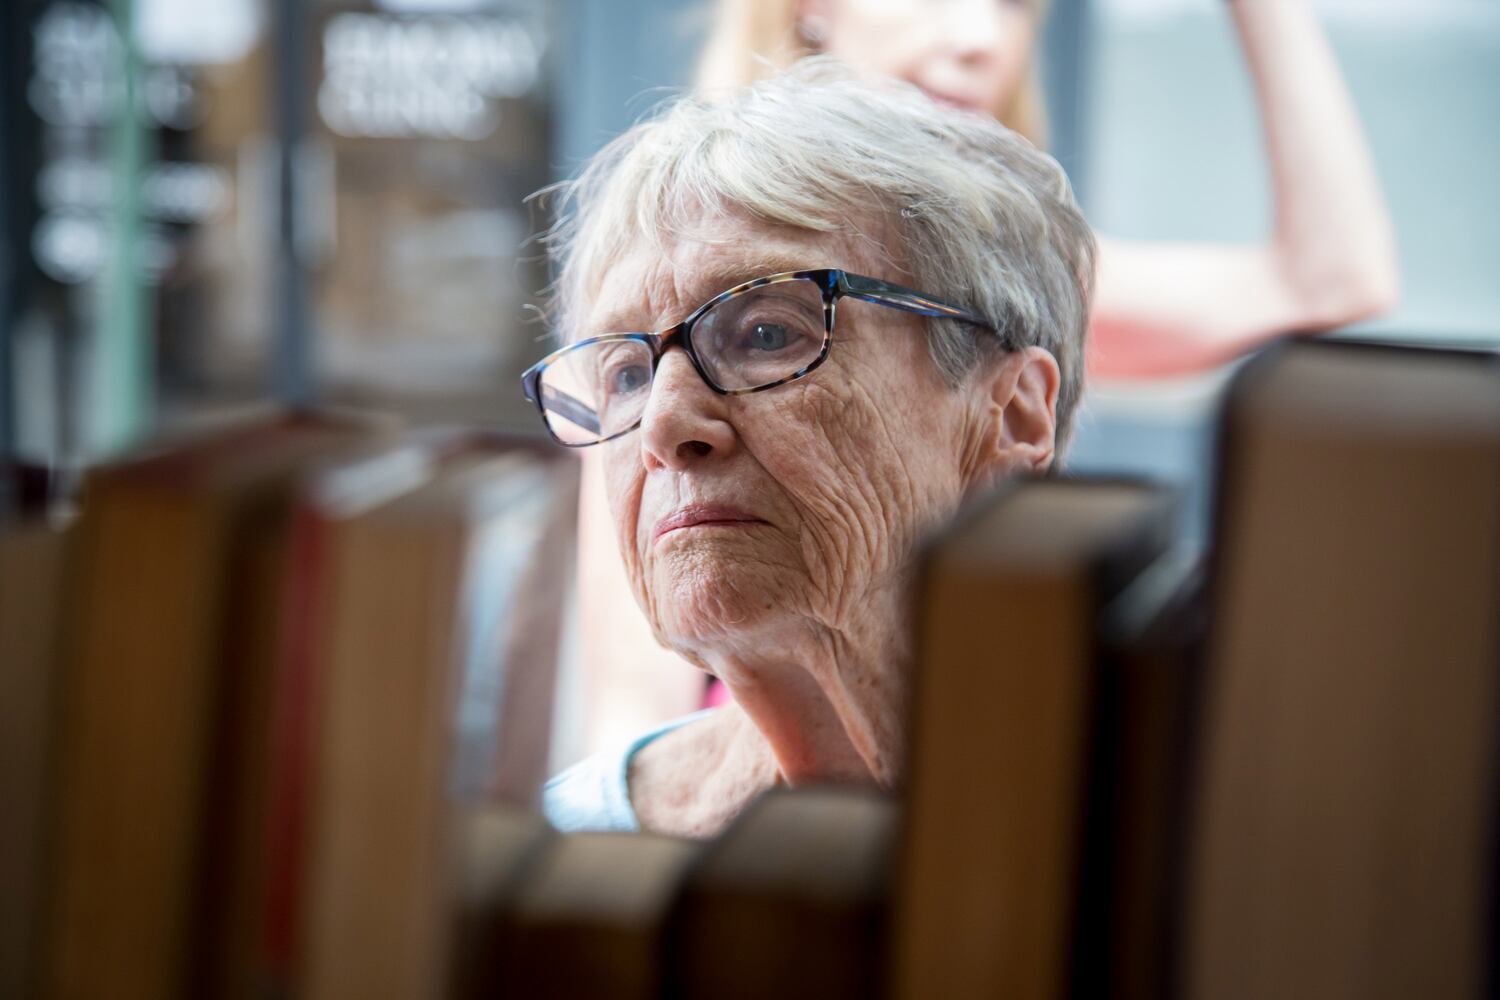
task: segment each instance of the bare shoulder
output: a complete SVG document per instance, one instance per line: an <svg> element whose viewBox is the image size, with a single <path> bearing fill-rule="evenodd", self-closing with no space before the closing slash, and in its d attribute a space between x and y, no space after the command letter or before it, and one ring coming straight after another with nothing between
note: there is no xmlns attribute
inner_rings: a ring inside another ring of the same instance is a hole
<svg viewBox="0 0 1500 1000"><path fill-rule="evenodd" d="M731 704L666 734L642 748L631 761L628 778L630 800L642 829L682 836L709 837L719 832L755 795L776 783L777 771L768 746L738 706Z"/></svg>

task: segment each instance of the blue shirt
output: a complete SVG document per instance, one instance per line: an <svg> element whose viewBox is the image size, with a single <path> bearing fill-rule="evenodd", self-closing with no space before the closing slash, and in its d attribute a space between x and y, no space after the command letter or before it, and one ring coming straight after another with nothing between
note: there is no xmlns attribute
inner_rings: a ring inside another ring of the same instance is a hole
<svg viewBox="0 0 1500 1000"><path fill-rule="evenodd" d="M716 709L705 709L670 721L649 731L633 740L621 750L604 751L589 757L565 770L545 783L542 800L543 812L551 824L560 831L639 831L639 823L629 798L628 779L629 768L634 756L644 747L669 732L705 717Z"/></svg>

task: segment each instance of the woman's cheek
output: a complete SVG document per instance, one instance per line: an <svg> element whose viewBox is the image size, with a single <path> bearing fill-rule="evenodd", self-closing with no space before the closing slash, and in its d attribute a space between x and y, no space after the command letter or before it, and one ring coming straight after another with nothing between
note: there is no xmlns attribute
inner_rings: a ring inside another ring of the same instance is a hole
<svg viewBox="0 0 1500 1000"><path fill-rule="evenodd" d="M880 571L890 562L891 528L902 519L898 511L904 478L890 453L890 441L878 409L856 379L811 383L791 402L792 418L765 439L763 464L797 509L803 529L802 550L816 591L838 593Z"/></svg>
<svg viewBox="0 0 1500 1000"><path fill-rule="evenodd" d="M641 465L638 451L621 446L616 450L606 453L604 473L606 494L617 541L630 583L638 593L643 571L644 547L648 537L640 522L644 470Z"/></svg>

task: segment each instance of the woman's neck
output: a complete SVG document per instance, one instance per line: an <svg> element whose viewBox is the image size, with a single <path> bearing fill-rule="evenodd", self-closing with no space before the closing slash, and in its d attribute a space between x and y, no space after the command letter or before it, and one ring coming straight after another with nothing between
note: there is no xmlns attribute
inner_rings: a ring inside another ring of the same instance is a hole
<svg viewBox="0 0 1500 1000"><path fill-rule="evenodd" d="M716 652L704 657L704 665L721 678L767 744L782 776L792 785L823 783L874 783L890 789L897 783L903 754L907 679L911 647L903 589L893 588L879 600L860 601L860 613L836 627L801 622L777 635L761 635L735 652Z"/></svg>
<svg viewBox="0 0 1500 1000"><path fill-rule="evenodd" d="M776 760L767 743L739 706L731 703L694 722L671 731L643 747L631 761L627 778L631 803L642 829L681 836L706 837L715 835L757 795L779 782Z"/></svg>
<svg viewBox="0 0 1500 1000"><path fill-rule="evenodd" d="M782 782L795 786L828 783L896 785L901 758L905 668L910 655L906 632L889 626L902 618L892 615L884 628L871 627L858 633L865 641L848 642L842 633L822 633L816 643L799 643L801 655L793 662L783 657L716 657L708 665L725 680L736 701L646 745L631 762L628 778L631 801L642 829L685 836L712 837L760 792Z"/></svg>

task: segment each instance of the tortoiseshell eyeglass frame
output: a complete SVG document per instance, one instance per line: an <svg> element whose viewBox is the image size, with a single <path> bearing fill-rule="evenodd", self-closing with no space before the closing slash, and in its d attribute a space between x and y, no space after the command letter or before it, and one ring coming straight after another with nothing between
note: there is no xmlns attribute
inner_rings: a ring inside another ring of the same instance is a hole
<svg viewBox="0 0 1500 1000"><path fill-rule="evenodd" d="M827 359L832 339L837 300L847 297L923 316L957 320L995 333L994 325L970 310L934 296L889 282L836 269L813 269L778 273L736 285L705 302L677 325L655 333L614 333L588 338L555 350L526 370L521 377L524 396L536 405L549 434L565 447L582 448L611 441L639 428L640 420L620 431L594 441L568 443L552 431L547 415L548 404L559 412L574 411L573 421L587 427L589 407L574 398L556 392L544 402L540 378L548 367L567 354L595 344L614 341L635 341L648 345L652 355L652 380L665 352L673 346L681 347L705 385L719 395L742 395L772 389L808 375ZM712 309L730 299L768 285L792 281L815 282L823 297L824 335L820 351L814 359L794 373L766 383L740 388L724 388L711 377L693 345L692 332L698 320Z"/></svg>

